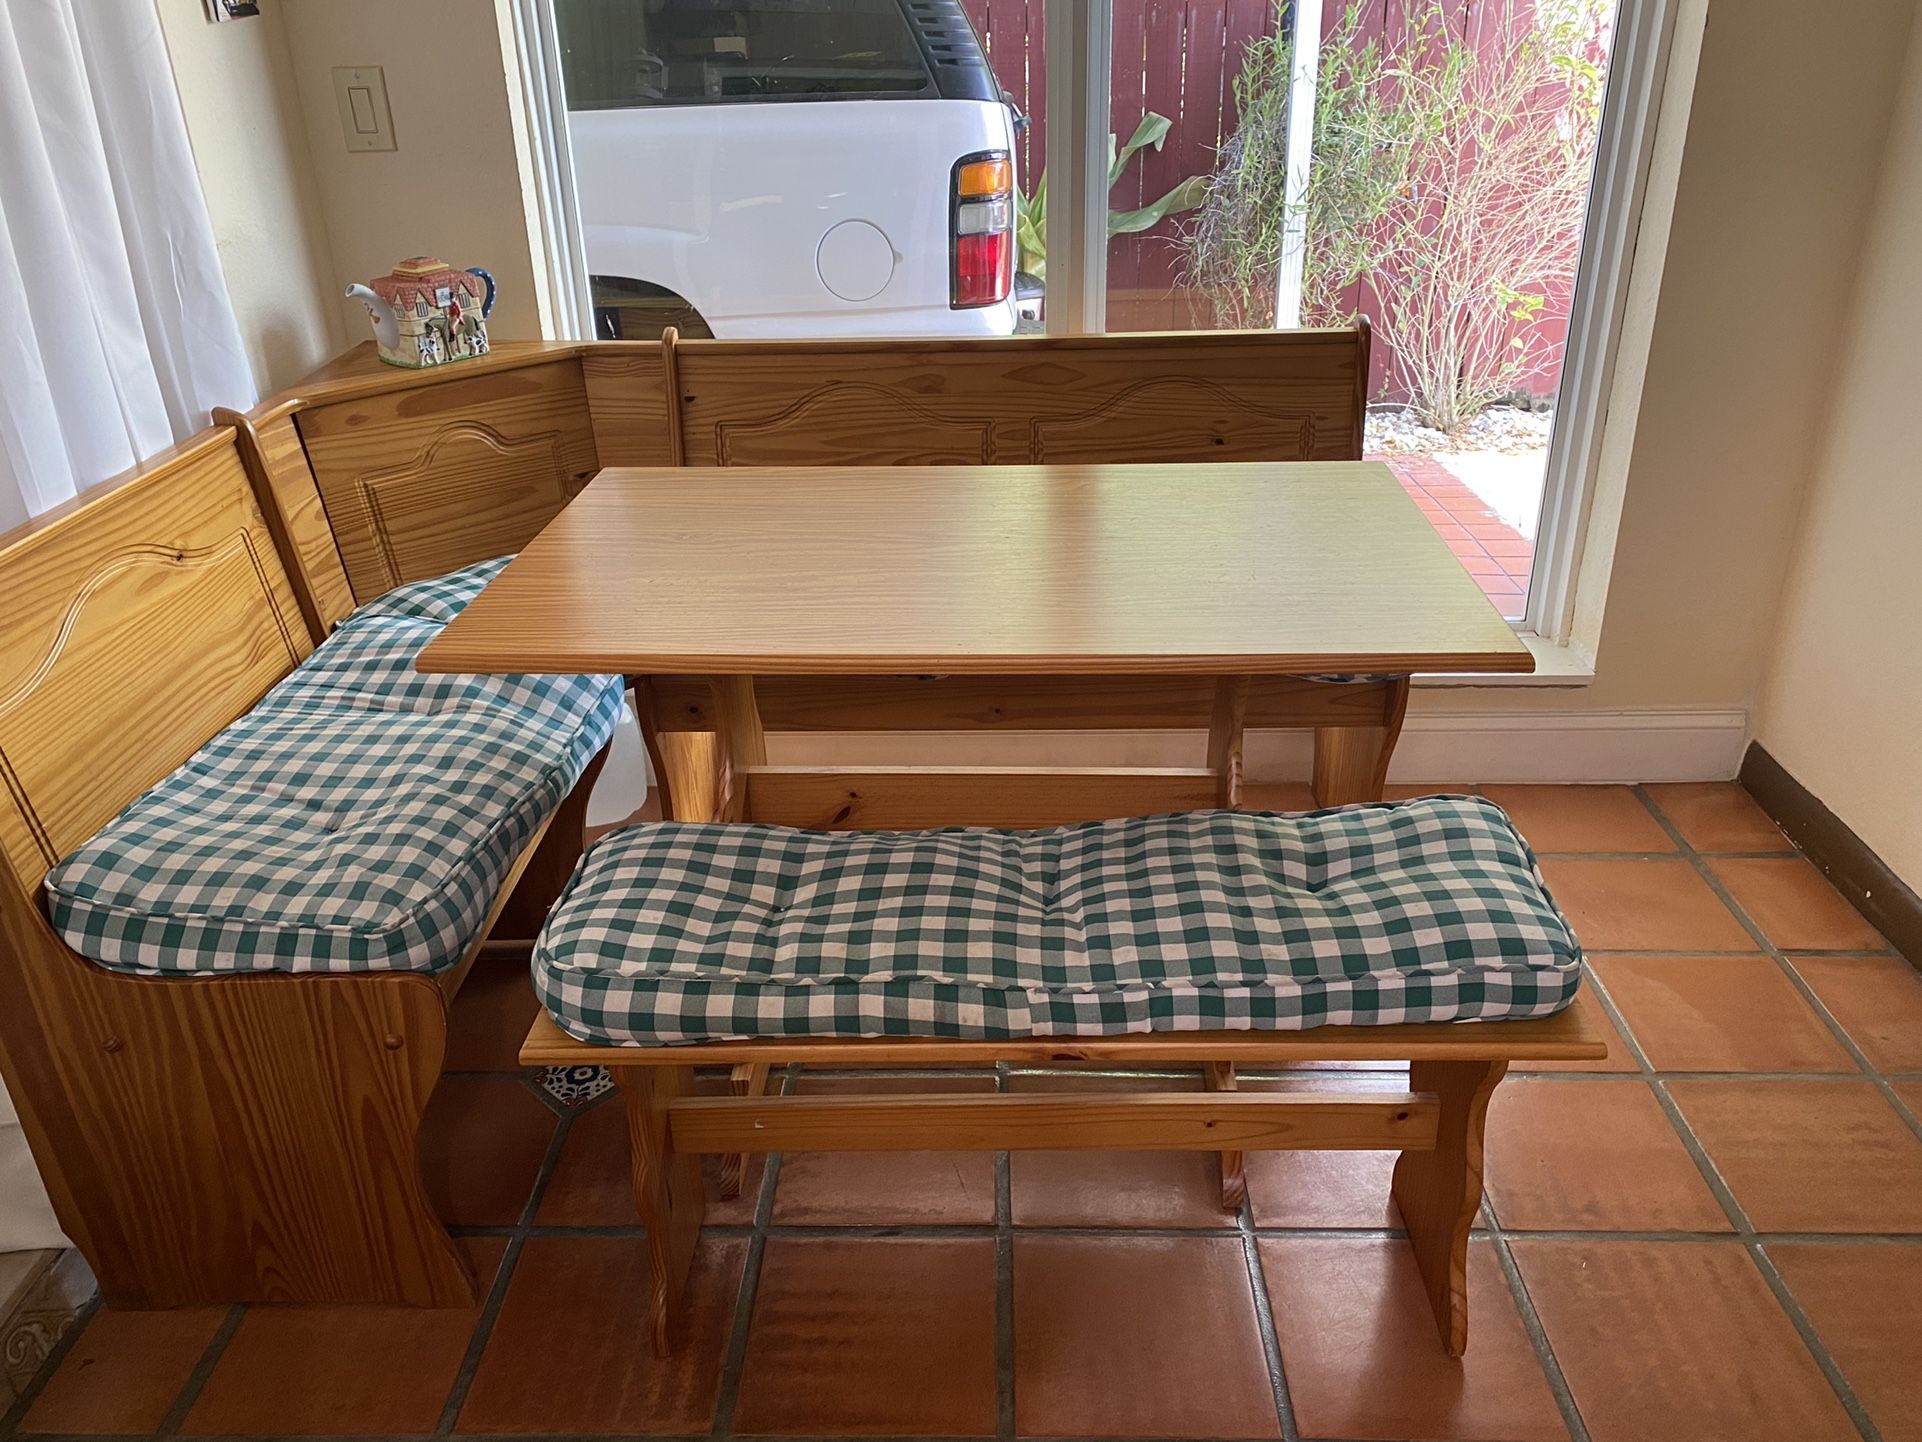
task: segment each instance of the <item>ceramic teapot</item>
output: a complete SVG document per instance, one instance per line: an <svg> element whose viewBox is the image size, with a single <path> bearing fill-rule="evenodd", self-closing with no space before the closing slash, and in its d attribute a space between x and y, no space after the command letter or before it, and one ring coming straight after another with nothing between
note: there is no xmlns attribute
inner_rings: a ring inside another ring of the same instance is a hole
<svg viewBox="0 0 1922 1442"><path fill-rule="evenodd" d="M392 272L365 285L350 285L345 294L364 303L373 321L381 361L398 366L421 368L486 354L489 348L485 323L495 301L496 288L493 278L484 268L456 269L433 257L416 257L401 262Z"/></svg>

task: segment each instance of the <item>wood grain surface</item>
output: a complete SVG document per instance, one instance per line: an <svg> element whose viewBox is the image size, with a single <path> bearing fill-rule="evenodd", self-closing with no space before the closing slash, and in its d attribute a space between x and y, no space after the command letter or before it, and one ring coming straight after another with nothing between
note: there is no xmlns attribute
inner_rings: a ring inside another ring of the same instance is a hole
<svg viewBox="0 0 1922 1442"><path fill-rule="evenodd" d="M1383 465L1353 462L1288 464L816 469L773 467L717 475L671 470L604 470L420 656L423 671L621 671L635 673L1299 674L1317 672L1527 672L1531 655Z"/></svg>
<svg viewBox="0 0 1922 1442"><path fill-rule="evenodd" d="M1102 1037L1040 1037L997 1040L789 1037L703 1043L697 1046L616 1047L579 1041L565 1034L544 1011L535 1018L519 1055L523 1065L712 1065L759 1061L794 1062L828 1066L879 1064L911 1068L922 1065L1101 1061L1123 1066L1230 1061L1252 1065L1335 1060L1402 1062L1413 1060L1592 1060L1607 1057L1607 1045L1581 1008L1570 1008L1549 1017L1485 1022L1429 1023L1386 1026L1326 1026L1296 1031L1161 1032Z"/></svg>

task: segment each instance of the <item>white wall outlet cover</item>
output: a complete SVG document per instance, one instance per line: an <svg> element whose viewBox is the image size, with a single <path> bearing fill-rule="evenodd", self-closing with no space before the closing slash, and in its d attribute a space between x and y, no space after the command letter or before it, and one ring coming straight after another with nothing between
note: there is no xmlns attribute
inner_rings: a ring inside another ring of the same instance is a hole
<svg viewBox="0 0 1922 1442"><path fill-rule="evenodd" d="M397 150L383 68L379 66L343 66L331 68L346 147L351 152Z"/></svg>

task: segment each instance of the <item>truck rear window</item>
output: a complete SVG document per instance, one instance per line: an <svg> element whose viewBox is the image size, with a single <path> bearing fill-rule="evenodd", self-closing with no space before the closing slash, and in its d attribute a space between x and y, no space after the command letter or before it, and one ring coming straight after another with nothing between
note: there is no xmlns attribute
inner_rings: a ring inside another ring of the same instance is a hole
<svg viewBox="0 0 1922 1442"><path fill-rule="evenodd" d="M930 75L897 0L555 0L568 109L579 111L661 105L862 96L903 97L933 93Z"/></svg>

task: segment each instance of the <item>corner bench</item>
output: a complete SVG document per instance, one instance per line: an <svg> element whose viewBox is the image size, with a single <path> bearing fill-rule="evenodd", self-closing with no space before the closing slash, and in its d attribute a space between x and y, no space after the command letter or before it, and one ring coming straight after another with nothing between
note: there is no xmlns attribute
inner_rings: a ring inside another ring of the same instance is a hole
<svg viewBox="0 0 1922 1442"><path fill-rule="evenodd" d="M625 827L590 848L534 948L535 985L545 1004L520 1053L527 1066L609 1066L626 1099L638 1206L651 1253L653 1344L667 1352L704 1212L699 1156L794 1150L1135 1150L1388 1149L1402 1153L1392 1180L1445 1348L1456 1356L1466 1347L1466 1241L1480 1202L1486 1104L1510 1061L1599 1059L1607 1048L1573 1009L1581 951L1542 884L1531 853L1496 806L1476 798L1444 798L1288 816L1217 810L1015 833L981 829L844 835L766 826L662 823ZM758 1096L753 1074L771 1063L920 1066L1048 1061L1202 1065L1212 1085L1206 1094ZM1233 1067L1328 1059L1411 1063L1407 1092L1239 1093L1215 1080ZM695 1066L736 1067L736 1096L694 1096Z"/></svg>
<svg viewBox="0 0 1922 1442"><path fill-rule="evenodd" d="M331 633L307 617L228 429L213 430L0 541L0 1067L62 1227L91 1264L107 1303L135 1309L275 1300L469 1306L475 1278L429 1202L416 1149L419 1119L442 1069L449 998L503 919L529 938L581 852L587 789L620 709L620 678L419 676L412 660L500 563L402 587L336 616Z"/></svg>

